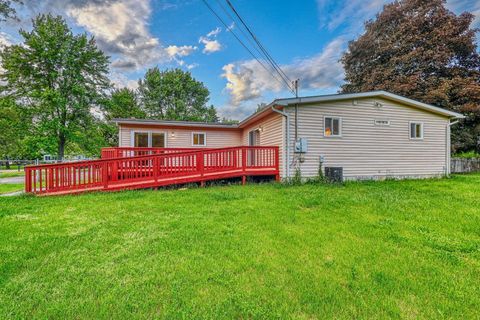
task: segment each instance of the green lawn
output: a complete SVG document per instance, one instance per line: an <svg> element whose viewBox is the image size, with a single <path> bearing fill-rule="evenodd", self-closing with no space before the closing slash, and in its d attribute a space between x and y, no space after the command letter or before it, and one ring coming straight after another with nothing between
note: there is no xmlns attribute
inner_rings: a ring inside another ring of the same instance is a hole
<svg viewBox="0 0 480 320"><path fill-rule="evenodd" d="M24 188L24 184L0 184L0 194L11 193L11 192L22 191ZM0 210L2 210L2 207L0 207ZM1 212L0 215L1 217Z"/></svg>
<svg viewBox="0 0 480 320"><path fill-rule="evenodd" d="M12 170L4 170L0 171L0 178L18 177L23 176L25 175L24 171Z"/></svg>
<svg viewBox="0 0 480 320"><path fill-rule="evenodd" d="M0 319L15 318L62 319L197 318L220 319L243 318L350 319L472 319L480 317L480 174L438 180L349 183L344 186L320 185L287 186L270 184L167 191L140 191L60 197L18 197L0 198Z"/></svg>

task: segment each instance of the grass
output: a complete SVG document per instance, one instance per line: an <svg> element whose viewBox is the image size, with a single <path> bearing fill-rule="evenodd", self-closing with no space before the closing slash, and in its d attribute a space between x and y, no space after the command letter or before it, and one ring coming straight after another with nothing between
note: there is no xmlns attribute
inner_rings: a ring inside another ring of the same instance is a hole
<svg viewBox="0 0 480 320"><path fill-rule="evenodd" d="M468 151L470 152L465 152L452 155L452 158L480 158L480 154L474 151Z"/></svg>
<svg viewBox="0 0 480 320"><path fill-rule="evenodd" d="M0 171L7 170L19 170L18 169L20 166L20 170L23 170L24 166L22 164L21 166L17 165L11 164L9 168L10 169L6 169L8 168L4 165L1 165L0 167Z"/></svg>
<svg viewBox="0 0 480 320"><path fill-rule="evenodd" d="M24 184L0 184L0 194L11 193L11 192L22 191L24 188ZM0 209L1 211L1 207Z"/></svg>
<svg viewBox="0 0 480 320"><path fill-rule="evenodd" d="M0 318L76 319L165 318L206 318L210 319L253 318L425 319L452 318L474 319L480 317L480 174L434 180L349 183L343 186L319 185L285 186L273 184L162 191L136 191L60 197L30 197L0 198Z"/></svg>
<svg viewBox="0 0 480 320"><path fill-rule="evenodd" d="M1 171L0 172L0 178L21 177L25 175L24 171L10 170L3 170Z"/></svg>

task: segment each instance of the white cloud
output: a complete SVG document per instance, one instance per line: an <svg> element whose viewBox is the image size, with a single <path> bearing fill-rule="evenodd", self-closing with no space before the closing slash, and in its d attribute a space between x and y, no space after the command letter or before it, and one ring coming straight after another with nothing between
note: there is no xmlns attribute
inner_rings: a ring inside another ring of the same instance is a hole
<svg viewBox="0 0 480 320"><path fill-rule="evenodd" d="M171 45L166 48L166 50L169 56L173 58L174 57L182 57L190 55L193 52L198 48L195 46L181 46Z"/></svg>
<svg viewBox="0 0 480 320"><path fill-rule="evenodd" d="M7 34L3 32L0 32L0 48L11 45L13 42L12 38Z"/></svg>
<svg viewBox="0 0 480 320"><path fill-rule="evenodd" d="M205 38L201 38L200 42L204 44L204 48L202 51L203 53L207 53L207 54L219 51L223 48L222 47L218 40L209 40Z"/></svg>
<svg viewBox="0 0 480 320"><path fill-rule="evenodd" d="M127 78L124 74L116 72L111 72L109 77L111 81L116 88L121 88L126 87L130 89L134 90L138 88L138 81L130 79Z"/></svg>
<svg viewBox="0 0 480 320"><path fill-rule="evenodd" d="M151 13L150 0L118 0L104 2L90 1L80 6L69 6L66 10L67 14L73 18L77 24L83 27L95 36L100 46L108 52L119 57L113 60L112 66L121 69L130 70L139 69L143 66L161 61L168 60L169 56L161 47L159 39L151 35L148 29L148 25L147 20Z"/></svg>
<svg viewBox="0 0 480 320"><path fill-rule="evenodd" d="M300 79L300 85L301 89L336 89L342 83L343 75L343 70L339 60L346 44L344 38L337 38L326 46L323 51L314 56L295 60L289 64L280 66L290 79ZM279 92L287 90L285 85L281 82L274 79L271 73L266 70L255 60L249 60L228 64L223 67L224 72L222 75L227 81L226 90L230 95L231 104L237 106L246 101L253 100L260 97L266 92Z"/></svg>
<svg viewBox="0 0 480 320"><path fill-rule="evenodd" d="M128 71L140 70L150 66L174 61L181 65L185 63L178 57L185 57L193 52L192 46L165 46L159 39L150 32L149 20L152 13L152 0L24 0L25 6L19 11L22 16L27 14L21 23L23 24L39 13L50 12L66 17L70 25L81 27L96 37L98 47L112 57L112 67L117 70ZM163 1L157 8L164 10L178 7L179 3Z"/></svg>
<svg viewBox="0 0 480 320"><path fill-rule="evenodd" d="M13 41L9 35L3 32L0 32L0 49L1 51L4 47L9 46L13 44ZM0 73L6 72L5 71L5 70L1 65L2 60L0 58ZM1 82L0 80L0 85L4 85L7 83L2 80Z"/></svg>
<svg viewBox="0 0 480 320"><path fill-rule="evenodd" d="M206 37L211 38L211 37L215 37L220 33L222 29L219 27L217 27L217 28L213 30L206 35Z"/></svg>
<svg viewBox="0 0 480 320"><path fill-rule="evenodd" d="M228 105L218 108L218 114L220 118L224 118L238 120L242 120L252 114L256 110L258 103L265 102L260 99L256 99L247 103L239 105Z"/></svg>
<svg viewBox="0 0 480 320"><path fill-rule="evenodd" d="M192 64L188 64L187 63L186 68L189 70L193 69L199 66L199 64L197 63L193 63Z"/></svg>
<svg viewBox="0 0 480 320"><path fill-rule="evenodd" d="M219 27L211 31L205 36L200 37L198 42L204 45L202 52L208 54L222 50L222 46L220 42L216 39L215 39L222 29Z"/></svg>

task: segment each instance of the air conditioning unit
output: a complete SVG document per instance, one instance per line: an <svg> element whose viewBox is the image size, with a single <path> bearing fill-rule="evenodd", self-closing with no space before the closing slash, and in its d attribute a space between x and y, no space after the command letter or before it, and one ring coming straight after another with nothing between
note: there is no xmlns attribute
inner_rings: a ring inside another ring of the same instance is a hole
<svg viewBox="0 0 480 320"><path fill-rule="evenodd" d="M325 167L325 178L330 182L339 183L343 182L343 167Z"/></svg>

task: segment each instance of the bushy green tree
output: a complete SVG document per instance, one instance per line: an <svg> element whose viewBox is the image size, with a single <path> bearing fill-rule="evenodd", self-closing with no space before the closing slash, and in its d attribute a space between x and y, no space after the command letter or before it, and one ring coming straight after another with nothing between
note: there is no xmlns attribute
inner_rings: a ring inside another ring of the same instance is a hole
<svg viewBox="0 0 480 320"><path fill-rule="evenodd" d="M143 108L149 118L155 119L168 120L211 121L216 121L218 120L215 108L212 106L208 107L207 103L209 99L209 90L205 87L203 83L198 81L193 78L190 72L186 72L180 69L161 71L156 66L146 72L145 77L139 81L139 93Z"/></svg>
<svg viewBox="0 0 480 320"><path fill-rule="evenodd" d="M464 13L457 16L446 8L444 0L401 0L385 5L383 11L377 15L375 19L365 23L365 33L356 40L349 43L348 50L341 60L345 69L346 81L341 90L348 93L376 90L385 90L465 114L467 118L453 128L452 142L454 150L471 150L478 146L480 134L480 59L475 41L477 29L470 28L474 17L472 13Z"/></svg>
<svg viewBox="0 0 480 320"><path fill-rule="evenodd" d="M32 115L34 130L40 135L55 139L58 159L63 159L67 142L82 143L84 136L91 129L90 125L94 123L91 109L98 105L104 95L104 90L109 87L109 81L107 77L109 60L102 51L98 49L93 38L88 38L86 34L74 35L62 17L49 15L38 15L33 21L33 30L29 32L20 29L20 33L24 40L23 43L6 47L1 53L2 66L5 71L0 78L7 83L3 87L4 91L11 96L21 100L22 104Z"/></svg>
<svg viewBox="0 0 480 320"><path fill-rule="evenodd" d="M5 159L5 160L21 158L22 148L21 140L23 139L25 131L25 121L23 121L21 111L13 99L6 97L0 97L0 159Z"/></svg>
<svg viewBox="0 0 480 320"><path fill-rule="evenodd" d="M104 105L104 112L106 120L110 120L116 118L134 118L141 119L146 117L146 113L142 110L139 104L136 92L133 90L126 88L121 88L113 90L110 96L107 100Z"/></svg>

